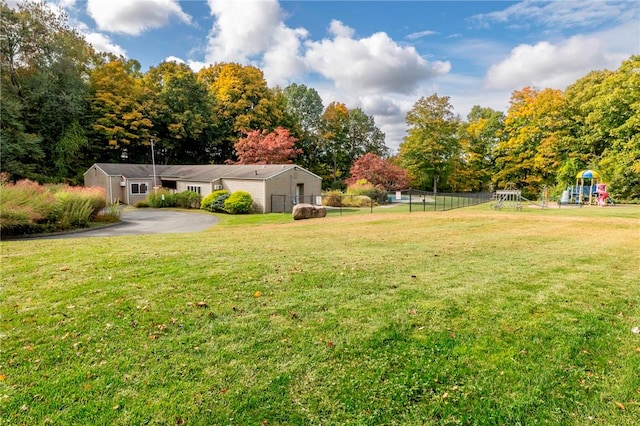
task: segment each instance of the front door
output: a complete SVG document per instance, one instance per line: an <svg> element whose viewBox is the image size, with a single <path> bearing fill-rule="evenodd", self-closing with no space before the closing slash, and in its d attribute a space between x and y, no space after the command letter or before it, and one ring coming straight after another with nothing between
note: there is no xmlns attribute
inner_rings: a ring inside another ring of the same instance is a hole
<svg viewBox="0 0 640 426"><path fill-rule="evenodd" d="M295 205L304 201L304 184L300 183L296 185L296 189L294 203Z"/></svg>

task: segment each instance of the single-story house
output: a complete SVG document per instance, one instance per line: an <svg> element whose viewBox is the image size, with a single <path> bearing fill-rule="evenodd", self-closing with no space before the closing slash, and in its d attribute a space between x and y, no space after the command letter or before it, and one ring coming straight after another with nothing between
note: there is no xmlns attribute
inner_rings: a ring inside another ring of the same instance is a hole
<svg viewBox="0 0 640 426"><path fill-rule="evenodd" d="M213 191L223 189L233 192L240 190L250 193L253 199L256 211L261 213L291 211L291 206L300 202L314 203L321 194L321 178L301 167L294 164L240 165L166 165L95 163L84 174L84 182L86 187L103 187L110 203L118 202L126 204L133 204L146 198L148 194L156 188L165 188L178 192L189 190L199 193L204 198Z"/></svg>

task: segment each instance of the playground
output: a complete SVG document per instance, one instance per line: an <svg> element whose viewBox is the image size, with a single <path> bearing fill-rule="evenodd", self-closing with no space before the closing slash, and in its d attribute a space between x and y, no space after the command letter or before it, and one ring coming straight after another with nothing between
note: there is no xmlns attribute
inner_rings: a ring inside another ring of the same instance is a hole
<svg viewBox="0 0 640 426"><path fill-rule="evenodd" d="M547 186L543 186L541 192L539 201L529 200L522 195L522 191L516 187L513 183L507 183L504 189L496 191L492 208L498 210L505 208L510 209L520 210L524 207L531 207L546 208L568 206L576 206L580 207L593 205L602 207L616 205L607 190L607 184L602 182L599 172L591 170L584 170L577 173L575 185L569 187L563 191L561 197L555 202L550 202L549 189Z"/></svg>

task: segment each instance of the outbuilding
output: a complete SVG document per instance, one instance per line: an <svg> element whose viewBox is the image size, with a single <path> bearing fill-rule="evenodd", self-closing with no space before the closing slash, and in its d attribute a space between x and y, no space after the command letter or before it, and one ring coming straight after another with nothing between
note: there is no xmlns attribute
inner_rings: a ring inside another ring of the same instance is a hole
<svg viewBox="0 0 640 426"><path fill-rule="evenodd" d="M250 193L253 199L256 212L262 213L291 211L293 205L304 202L314 204L321 195L322 178L295 164L235 165L167 165L95 163L84 174L84 182L86 187L100 187L104 189L110 203L134 204L145 199L150 192L157 188L165 188L175 192L194 191L205 197L214 191L223 189L233 192L240 190Z"/></svg>

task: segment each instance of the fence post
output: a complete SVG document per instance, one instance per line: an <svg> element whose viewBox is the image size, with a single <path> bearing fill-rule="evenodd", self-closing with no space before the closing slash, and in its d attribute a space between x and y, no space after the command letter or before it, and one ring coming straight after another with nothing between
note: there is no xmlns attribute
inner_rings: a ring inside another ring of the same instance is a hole
<svg viewBox="0 0 640 426"><path fill-rule="evenodd" d="M412 191L410 187L409 189L409 211L411 214L412 210Z"/></svg>

